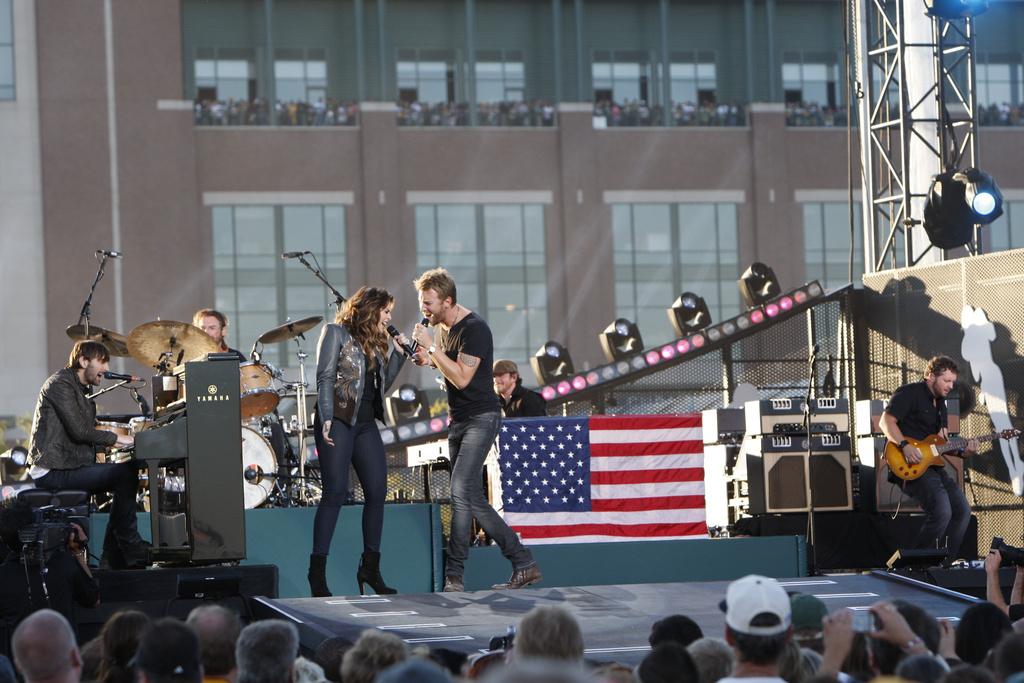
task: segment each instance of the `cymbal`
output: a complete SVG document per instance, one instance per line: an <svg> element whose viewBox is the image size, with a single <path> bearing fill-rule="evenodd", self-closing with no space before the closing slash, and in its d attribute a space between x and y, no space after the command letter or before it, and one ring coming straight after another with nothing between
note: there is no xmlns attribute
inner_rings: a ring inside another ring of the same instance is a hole
<svg viewBox="0 0 1024 683"><path fill-rule="evenodd" d="M217 343L202 330L189 323L169 320L157 320L139 325L128 334L127 343L131 356L144 365L156 368L165 359L171 367L207 354L219 351Z"/></svg>
<svg viewBox="0 0 1024 683"><path fill-rule="evenodd" d="M323 320L323 316L312 316L295 321L287 322L264 333L258 338L259 343L270 344L289 340L302 334L317 326Z"/></svg>
<svg viewBox="0 0 1024 683"><path fill-rule="evenodd" d="M76 341L81 341L85 340L98 341L104 344L112 356L130 356L125 335L94 325L89 325L89 336L85 335L85 325L73 325L66 328L66 333L68 337Z"/></svg>

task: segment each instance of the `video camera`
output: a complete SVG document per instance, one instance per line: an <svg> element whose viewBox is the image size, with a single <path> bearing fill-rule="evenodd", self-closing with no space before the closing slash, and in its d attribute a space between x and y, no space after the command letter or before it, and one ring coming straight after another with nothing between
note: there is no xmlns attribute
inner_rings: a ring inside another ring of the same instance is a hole
<svg viewBox="0 0 1024 683"><path fill-rule="evenodd" d="M1024 548L1007 545L1001 537L993 537L991 545L991 549L998 550L1001 556L1003 565L1007 565L1024 566Z"/></svg>
<svg viewBox="0 0 1024 683"><path fill-rule="evenodd" d="M84 529L88 527L88 518L81 515L80 511L72 507L58 507L50 505L33 509L33 522L17 531L22 548L23 561L30 564L45 564L55 552L66 550L70 541L78 538L78 532L73 524L77 524Z"/></svg>

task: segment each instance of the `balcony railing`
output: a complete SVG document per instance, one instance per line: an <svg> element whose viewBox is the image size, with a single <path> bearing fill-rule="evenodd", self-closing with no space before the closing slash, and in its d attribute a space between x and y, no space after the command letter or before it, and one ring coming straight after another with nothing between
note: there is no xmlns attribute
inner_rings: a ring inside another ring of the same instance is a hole
<svg viewBox="0 0 1024 683"><path fill-rule="evenodd" d="M539 100L530 102L510 101L477 104L477 126L537 127L550 127L556 124L556 109L552 103ZM399 102L398 125L416 127L447 127L471 125L471 116L469 104L464 102L456 103L447 103Z"/></svg>
<svg viewBox="0 0 1024 683"><path fill-rule="evenodd" d="M808 103L786 103L786 125L796 127L845 127L847 123L847 113L845 107L834 107L824 106L814 102ZM853 114L854 123L856 123L856 110Z"/></svg>
<svg viewBox="0 0 1024 683"><path fill-rule="evenodd" d="M746 126L746 107L735 103L705 104L698 105L689 102L673 103L668 124L675 127L705 126L720 127ZM594 104L593 114L596 127L631 127L664 126L663 109L660 105L649 105L643 101L629 101L621 103L606 101L599 101Z"/></svg>
<svg viewBox="0 0 1024 683"><path fill-rule="evenodd" d="M240 100L215 101L207 100L194 102L194 123L198 126L351 126L358 124L359 105L353 102L347 103L332 100L311 102L287 101L277 101L272 113L263 98L257 98L250 101Z"/></svg>

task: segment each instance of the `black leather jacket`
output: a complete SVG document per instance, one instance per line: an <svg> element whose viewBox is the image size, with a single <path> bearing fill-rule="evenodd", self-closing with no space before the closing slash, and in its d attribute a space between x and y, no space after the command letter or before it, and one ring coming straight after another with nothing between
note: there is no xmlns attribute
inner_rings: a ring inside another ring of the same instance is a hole
<svg viewBox="0 0 1024 683"><path fill-rule="evenodd" d="M95 426L96 407L94 402L86 397L85 388L78 380L74 369L66 368L51 375L41 388L34 413L29 452L29 463L49 469L71 469L96 463L96 449L115 445L118 436L112 432L97 430Z"/></svg>
<svg viewBox="0 0 1024 683"><path fill-rule="evenodd" d="M354 425L365 384L365 355L361 346L344 325L328 324L323 327L318 344L317 359L317 411L321 421L340 420L349 425ZM394 381L405 361L405 356L393 349L386 362L379 357L376 365L382 397ZM340 412L335 415L335 403Z"/></svg>

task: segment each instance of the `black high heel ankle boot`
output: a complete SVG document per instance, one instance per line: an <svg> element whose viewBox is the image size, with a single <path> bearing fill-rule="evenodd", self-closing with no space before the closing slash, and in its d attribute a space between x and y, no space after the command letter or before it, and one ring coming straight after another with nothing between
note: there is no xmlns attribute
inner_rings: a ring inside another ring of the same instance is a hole
<svg viewBox="0 0 1024 683"><path fill-rule="evenodd" d="M386 585L379 568L380 556L380 552L364 552L362 555L356 577L359 587L360 596L364 594L364 583L369 584L375 593L379 595L394 594L398 592L394 589Z"/></svg>
<svg viewBox="0 0 1024 683"><path fill-rule="evenodd" d="M310 585L311 595L314 597L330 597L332 594L326 582L326 567L327 555L311 554L309 567L307 577Z"/></svg>

